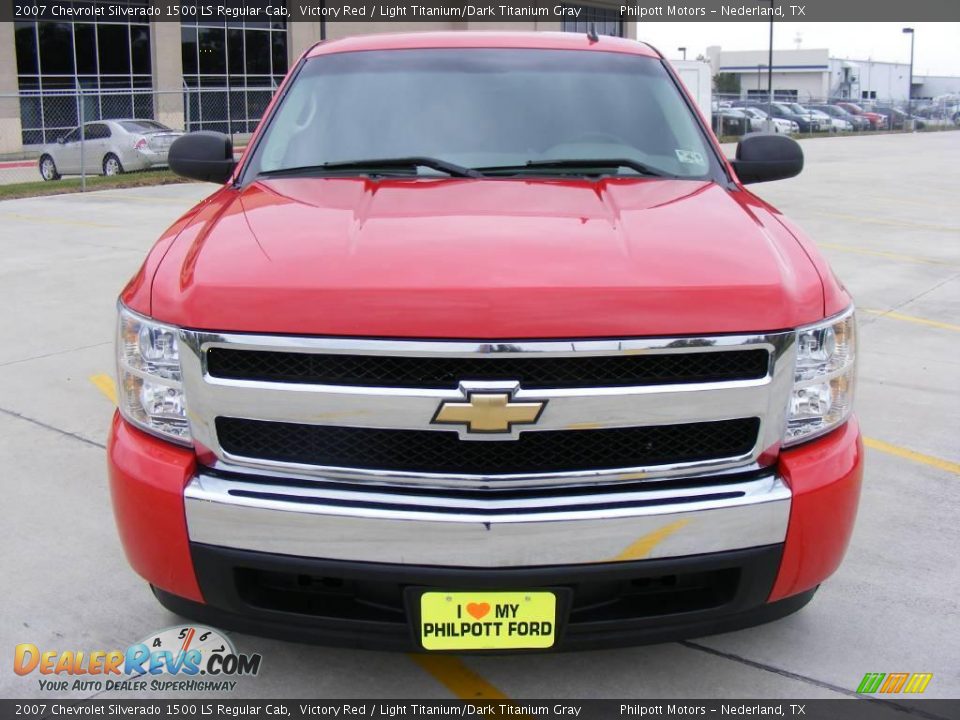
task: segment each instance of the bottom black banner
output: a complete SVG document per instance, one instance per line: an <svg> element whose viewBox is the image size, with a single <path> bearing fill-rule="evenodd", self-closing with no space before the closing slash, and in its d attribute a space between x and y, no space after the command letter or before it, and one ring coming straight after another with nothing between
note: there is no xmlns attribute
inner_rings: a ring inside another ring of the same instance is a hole
<svg viewBox="0 0 960 720"><path fill-rule="evenodd" d="M0 700L0 718L81 718L85 717L114 718L146 717L163 719L284 718L295 720L315 720L319 718L381 718L385 720L440 717L467 718L557 718L583 720L713 717L787 717L808 720L867 720L917 717L932 720L960 720L960 700L885 700L865 697L845 700L786 700L770 701L748 700L523 700L456 701L270 700L193 701L171 700L67 700L33 701Z"/></svg>

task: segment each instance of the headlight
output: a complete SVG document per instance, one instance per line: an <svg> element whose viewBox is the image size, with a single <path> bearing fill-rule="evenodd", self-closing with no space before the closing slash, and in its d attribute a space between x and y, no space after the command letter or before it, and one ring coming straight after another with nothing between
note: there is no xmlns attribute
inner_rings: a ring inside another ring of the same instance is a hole
<svg viewBox="0 0 960 720"><path fill-rule="evenodd" d="M839 315L817 324L798 329L796 333L797 356L793 391L789 402L784 446L792 445L824 434L842 424L849 416L852 409L856 369L856 325L853 307Z"/></svg>
<svg viewBox="0 0 960 720"><path fill-rule="evenodd" d="M121 305L119 311L117 346L117 360L119 387L118 408L125 419L150 433L188 445L191 440L182 385L177 328L158 323L133 313Z"/></svg>

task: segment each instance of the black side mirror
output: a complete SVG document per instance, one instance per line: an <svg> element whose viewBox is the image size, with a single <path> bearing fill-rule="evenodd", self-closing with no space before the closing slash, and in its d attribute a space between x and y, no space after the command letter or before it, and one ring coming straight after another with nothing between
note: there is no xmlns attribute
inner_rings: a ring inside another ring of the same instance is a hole
<svg viewBox="0 0 960 720"><path fill-rule="evenodd" d="M744 136L737 145L736 158L731 163L740 181L745 184L785 179L798 175L803 169L804 161L802 149L796 141L783 135L757 133Z"/></svg>
<svg viewBox="0 0 960 720"><path fill-rule="evenodd" d="M168 163L171 170L182 177L208 182L223 183L230 178L236 165L233 155L233 148L231 138L225 134L208 131L199 131L181 136L172 143L168 155Z"/></svg>

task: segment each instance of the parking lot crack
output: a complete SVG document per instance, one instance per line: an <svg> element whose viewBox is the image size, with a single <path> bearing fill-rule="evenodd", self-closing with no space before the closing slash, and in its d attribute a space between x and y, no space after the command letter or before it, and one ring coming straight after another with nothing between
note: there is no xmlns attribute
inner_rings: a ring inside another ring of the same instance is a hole
<svg viewBox="0 0 960 720"><path fill-rule="evenodd" d="M64 349L23 358L0 363L0 368L22 363L28 362L74 352L103 346L113 344L114 340L109 340L103 342Z"/></svg>
<svg viewBox="0 0 960 720"><path fill-rule="evenodd" d="M921 298L935 291L944 285L960 278L960 272L953 275L914 295L891 308L891 311L896 311L901 309Z"/></svg>
<svg viewBox="0 0 960 720"><path fill-rule="evenodd" d="M0 408L0 413L30 423L34 425L77 440L85 444L93 446L102 449L106 448L105 444L99 443L72 432L48 424L44 422L5 408Z"/></svg>

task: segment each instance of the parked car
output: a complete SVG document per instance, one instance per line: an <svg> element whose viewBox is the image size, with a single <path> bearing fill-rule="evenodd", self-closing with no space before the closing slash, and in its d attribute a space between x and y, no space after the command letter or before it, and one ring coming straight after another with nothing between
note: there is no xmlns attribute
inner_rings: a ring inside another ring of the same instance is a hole
<svg viewBox="0 0 960 720"><path fill-rule="evenodd" d="M812 117L818 120L823 128L827 128L832 132L849 132L854 130L852 123L847 120L837 117L833 117L826 113L818 109L808 107L808 110Z"/></svg>
<svg viewBox="0 0 960 720"><path fill-rule="evenodd" d="M111 495L126 556L166 608L221 628L371 648L445 652L566 649L639 643L728 631L784 616L804 606L840 563L852 532L863 468L863 445L852 407L857 357L853 301L810 239L746 186L795 176L804 165L800 144L783 135L749 134L728 161L665 57L643 42L578 33L460 32L370 35L316 44L291 67L238 165L228 136L208 131L184 135L170 148L170 168L186 177L224 184L165 231L119 299L117 345L119 397L107 448Z"/></svg>
<svg viewBox="0 0 960 720"><path fill-rule="evenodd" d="M38 163L39 172L45 181L58 180L61 176L85 173L94 174L112 175L166 165L168 150L175 139L181 136L184 132L174 130L159 122L147 119L113 119L95 121L84 124L82 143L80 127L75 128L43 148Z"/></svg>
<svg viewBox="0 0 960 720"><path fill-rule="evenodd" d="M735 108L719 108L712 114L712 123L714 132L719 136L740 136L744 135L752 130L750 118L739 109Z"/></svg>
<svg viewBox="0 0 960 720"><path fill-rule="evenodd" d="M738 108L743 112L751 119L751 131L766 131L768 120L772 120L773 134L790 134L799 132L799 127L797 123L792 121L781 118L771 118L765 111L758 107L750 107Z"/></svg>
<svg viewBox="0 0 960 720"><path fill-rule="evenodd" d="M884 115L887 119L887 128L894 130L903 130L906 126L909 120L913 121L915 129L921 129L927 127L927 121L922 118L908 113L898 108L876 108L875 112Z"/></svg>
<svg viewBox="0 0 960 720"><path fill-rule="evenodd" d="M823 132L832 130L832 124L829 120L829 118L825 121L822 116L803 106L798 103L788 102L783 104L795 113L807 119L811 125L811 132Z"/></svg>
<svg viewBox="0 0 960 720"><path fill-rule="evenodd" d="M809 105L808 108L819 110L834 119L842 120L850 123L855 131L865 130L870 128L870 123L868 119L862 116L852 114L843 108L836 105L828 104L819 104L817 105Z"/></svg>
<svg viewBox="0 0 960 720"><path fill-rule="evenodd" d="M820 128L819 123L812 120L808 117L797 113L790 108L786 103L776 102L769 104L765 102L752 102L748 101L745 105L757 107L765 111L769 111L774 117L780 118L797 124L800 132L806 133L817 132Z"/></svg>
<svg viewBox="0 0 960 720"><path fill-rule="evenodd" d="M870 124L870 129L875 130L887 129L887 118L882 114L865 110L860 106L852 102L842 101L834 104L846 110L850 113L865 118Z"/></svg>

